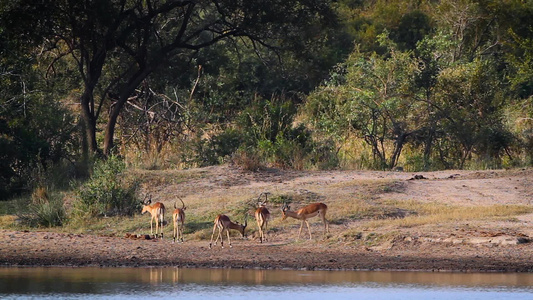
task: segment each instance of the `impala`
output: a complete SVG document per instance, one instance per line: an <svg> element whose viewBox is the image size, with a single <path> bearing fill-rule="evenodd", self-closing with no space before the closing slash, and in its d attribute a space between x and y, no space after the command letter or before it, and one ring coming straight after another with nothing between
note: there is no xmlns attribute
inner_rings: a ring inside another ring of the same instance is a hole
<svg viewBox="0 0 533 300"><path fill-rule="evenodd" d="M266 207L266 203L268 200L268 194L270 193L264 193L265 195L265 202L261 202L259 201L258 207L255 212L255 216L257 223L259 231L259 237L261 244L265 239L266 241L266 235L265 233L267 229L269 218L270 220L270 213ZM262 192L259 196L258 200L261 198Z"/></svg>
<svg viewBox="0 0 533 300"><path fill-rule="evenodd" d="M298 235L298 239L299 239L302 229L304 223L306 224L309 232L310 239L312 239L310 228L307 219L314 217L318 215L322 220L324 224L324 228L325 230L324 234L329 233L329 229L327 221L325 216L327 211L327 206L323 203L314 203L306 206L296 211L291 211L289 205L285 203L282 208L282 220L285 220L288 216L302 221L299 231Z"/></svg>
<svg viewBox="0 0 533 300"><path fill-rule="evenodd" d="M142 211L141 214L145 214L143 213L148 212L151 214L151 219L150 223L151 229L151 234L153 234L153 222L155 218L156 230L156 235L155 235L157 238L157 234L159 227L160 229L161 238L163 238L163 225L164 219L165 207L162 202L157 202L153 204L151 204L151 196L150 196L148 201L146 202L142 201L141 203L142 207Z"/></svg>
<svg viewBox="0 0 533 300"><path fill-rule="evenodd" d="M184 203L182 199L178 197L182 204L182 208L177 208L176 202L174 203L173 220L173 241L175 242L180 240L180 238L182 243L184 241L183 236L183 230L185 219L185 212L184 212L186 208Z"/></svg>
<svg viewBox="0 0 533 300"><path fill-rule="evenodd" d="M221 245L224 249L223 243L223 239L222 234L224 230L226 230L229 244L230 248L232 247L230 237L230 232L229 234L230 229L238 230L245 238L245 230L247 226L247 221L245 218L245 223L242 225L237 222L235 223L232 222L228 216L220 214L215 218L214 223L213 231L209 247L210 249L212 246L213 238L215 234L216 229L218 228L218 234L214 244L215 246L219 238L221 239Z"/></svg>

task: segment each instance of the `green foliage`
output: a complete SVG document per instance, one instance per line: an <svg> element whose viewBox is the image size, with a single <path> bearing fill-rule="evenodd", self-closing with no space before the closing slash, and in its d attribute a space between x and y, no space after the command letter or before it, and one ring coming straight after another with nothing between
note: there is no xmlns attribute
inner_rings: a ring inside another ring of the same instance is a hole
<svg viewBox="0 0 533 300"><path fill-rule="evenodd" d="M130 183L124 175L125 163L118 156L110 156L105 160L99 161L95 164L91 178L77 189L77 199L73 206L73 215L77 218L81 218L107 215L131 215L137 211L138 205L136 194L138 187L138 183L134 181Z"/></svg>
<svg viewBox="0 0 533 300"><path fill-rule="evenodd" d="M242 142L242 136L240 132L234 129L228 129L218 134L217 134L210 138L196 139L189 144L194 148L190 151L191 156L187 160L190 165L202 167L224 163L230 161L232 156L240 146Z"/></svg>
<svg viewBox="0 0 533 300"><path fill-rule="evenodd" d="M418 103L413 92L413 83L418 70L417 61L412 56L410 52L401 52L397 50L395 44L385 35L380 36L381 44L389 50L387 56L381 56L376 53L366 54L356 49L345 64L346 74L342 84L327 84L314 96L306 110L313 124L328 134L332 133L339 140L353 132L371 146L375 161L383 168L394 168L407 139L419 129L415 121L419 116L415 113ZM390 143L394 145L388 154L386 149ZM330 116L334 116L336 122L332 122Z"/></svg>
<svg viewBox="0 0 533 300"><path fill-rule="evenodd" d="M62 195L53 192L50 196L45 192L41 195L34 193L32 200L28 205L26 201L21 199L19 203L20 208L16 209L19 218L22 224L32 227L51 227L62 226L67 219L66 212ZM37 189L36 191L43 190L41 189Z"/></svg>
<svg viewBox="0 0 533 300"><path fill-rule="evenodd" d="M414 10L403 15L399 22L397 30L391 31L391 37L399 46L399 50L415 50L419 41L423 40L425 36L431 33L432 29L431 22L428 15L423 12L419 10Z"/></svg>
<svg viewBox="0 0 533 300"><path fill-rule="evenodd" d="M332 143L315 143L311 137L311 132L302 124L294 125L297 111L296 107L291 100L280 97L275 97L269 101L257 96L252 105L250 105L238 116L236 124L220 132L215 132L208 136L197 137L185 143L186 151L182 152L184 162L189 166L205 166L229 162L233 163L247 170L258 170L268 165L277 167L301 169L315 166L319 168L335 168L339 162L331 151Z"/></svg>
<svg viewBox="0 0 533 300"><path fill-rule="evenodd" d="M40 175L45 175L46 171L54 166L64 165L65 159L73 158L77 145L75 135L76 124L70 112L61 104L51 100L51 95L43 94L34 94L24 97L16 97L12 99L0 98L0 181L0 198L6 197L31 190L34 186L41 184L40 180L46 180L45 176L35 177L35 170L42 170Z"/></svg>
<svg viewBox="0 0 533 300"><path fill-rule="evenodd" d="M33 225L35 223L40 226L51 227L58 226L62 226L66 219L66 215L63 200L60 198L53 198L46 202L35 204L30 205L29 209L31 214L35 216L28 222Z"/></svg>
<svg viewBox="0 0 533 300"><path fill-rule="evenodd" d="M276 206L281 206L284 204L291 204L294 200L292 195L281 194L278 194L271 196L268 201L273 204L278 205Z"/></svg>
<svg viewBox="0 0 533 300"><path fill-rule="evenodd" d="M244 136L244 144L245 149L256 149L254 155L259 155L261 160L278 167L300 169L314 165L336 167L335 159L328 155L323 155L324 145L320 150L318 144L314 142L311 136L311 132L302 124L294 125L294 121L297 111L293 103L287 99L281 98L275 98L269 101L257 101L242 113L239 122L239 127L242 128Z"/></svg>
<svg viewBox="0 0 533 300"><path fill-rule="evenodd" d="M47 79L42 73L44 67L35 58L33 54L38 42L33 44L20 37L20 30L32 29L30 35L40 40L38 36L39 29L29 25L17 14L11 15L6 15L10 9L21 9L16 4L4 2L0 9L0 200L28 193L36 186L49 183L45 175L49 175L50 170L60 165L65 165L65 161L74 159L79 146L76 134L76 121L68 107L63 100L64 92ZM42 8L40 4L34 3L25 8L29 10ZM19 21L9 24L12 17ZM62 186L64 183L54 182Z"/></svg>
<svg viewBox="0 0 533 300"><path fill-rule="evenodd" d="M136 157L147 168L206 166L231 161L251 171L268 166L301 169L306 168L329 169L340 165L386 169L399 165L418 170L474 166L503 167L532 161L533 31L530 25L533 14L533 2L516 0L504 1L443 0L439 1L396 0L362 1L355 0L327 1L232 1L170 4L137 2L75 3L15 0L0 7L0 198L24 193L39 185L62 186L61 172L68 177L78 176L79 156L85 161L88 148L96 153L103 140L107 153L118 140L124 158ZM72 98L81 103L73 111L82 114L85 128L79 128L68 105ZM191 13L182 33L183 10L188 4ZM122 9L137 11L131 18L121 18ZM189 44L176 43L176 36L182 34ZM111 112L105 120L103 111Z"/></svg>
<svg viewBox="0 0 533 300"><path fill-rule="evenodd" d="M342 157L369 158L364 149L357 154L342 148L354 135L371 146L372 156L366 166L377 168L391 168L400 161L408 169L424 170L446 168L462 168L473 164L494 169L517 164L527 155L524 146L529 139L531 126L517 130L517 122L504 118L505 112L515 101L514 95L530 97L528 89L531 60L530 55L532 31L513 19L512 14L521 19L533 12L531 4L511 0L508 6L496 1L489 1L491 5L481 5L474 1L442 1L431 3L405 1L377 2L370 6L356 5L339 6L343 13L351 10L372 13L372 17L365 21L374 27L374 41L379 47L370 48L368 43L359 44L347 61L331 72L330 80L311 94L305 106L305 113L312 125L320 130L319 135L331 137L341 149ZM521 120L521 125L527 125L530 117L524 112L519 117L514 109L506 111ZM520 101L522 109L532 103L528 101ZM409 150L406 156L401 156L405 145ZM502 53L513 53L506 58L511 64L506 62ZM521 76L508 76L521 71ZM514 35L510 27L520 32Z"/></svg>

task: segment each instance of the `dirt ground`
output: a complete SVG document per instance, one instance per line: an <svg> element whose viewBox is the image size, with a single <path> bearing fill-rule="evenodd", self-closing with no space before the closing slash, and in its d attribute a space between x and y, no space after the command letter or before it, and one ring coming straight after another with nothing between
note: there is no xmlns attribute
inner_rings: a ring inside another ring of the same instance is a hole
<svg viewBox="0 0 533 300"><path fill-rule="evenodd" d="M338 233L361 227L367 220L331 223L328 238L322 238L319 233L322 225L316 218L312 220L313 241L305 238L295 241L299 224L293 220L282 230L270 232L269 240L262 244L252 236L245 239L236 237L232 239L233 247L220 248L220 244L209 250L209 240L186 239L184 243L173 243L168 235L163 239L134 239L123 236L107 236L40 231L0 230L0 266L132 266L136 267L161 266L227 268L362 270L410 270L433 271L488 272L533 272L533 213L505 219L426 225L401 228L379 228L380 234L394 229L394 237L377 244L370 245L355 242ZM145 181L143 188L163 198L177 190L185 198L191 195L208 198L223 194L229 197L252 191L311 193L330 206L335 207L335 197L356 197L366 182L380 180L396 181L400 187L385 191L377 192L373 200L410 201L446 204L465 207L480 205L522 205L529 206L533 204L533 169L486 171L448 171L419 173L397 172L349 171L306 172L267 170L257 173L245 172L224 166L193 170L201 175L194 182L165 179L163 185ZM362 234L373 234L377 231L367 232L362 228ZM420 174L424 179L413 179Z"/></svg>

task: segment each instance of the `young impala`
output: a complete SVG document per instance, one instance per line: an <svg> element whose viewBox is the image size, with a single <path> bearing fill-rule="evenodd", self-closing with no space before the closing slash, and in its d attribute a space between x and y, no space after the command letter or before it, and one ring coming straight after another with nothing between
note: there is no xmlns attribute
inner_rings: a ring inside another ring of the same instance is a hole
<svg viewBox="0 0 533 300"><path fill-rule="evenodd" d="M307 219L314 217L318 215L322 220L324 224L324 230L325 230L324 234L329 233L329 229L327 221L325 216L327 211L327 206L323 203L314 203L306 206L296 211L291 211L289 205L285 203L282 208L282 220L285 220L288 216L302 221L299 231L298 236L299 240L302 229L304 222L307 226L308 230L310 239L312 239L310 228Z"/></svg>
<svg viewBox="0 0 533 300"><path fill-rule="evenodd" d="M247 226L247 221L245 218L245 223L242 225L238 223L234 223L225 215L220 214L216 217L214 221L214 225L213 232L209 246L211 250L214 235L217 228L219 229L218 234L214 244L215 246L219 238L221 239L221 245L223 249L223 239L222 234L224 230L226 230L229 244L230 248L232 247L230 239L230 232L229 234L230 229L238 230L244 238L245 236L245 230Z"/></svg>
<svg viewBox="0 0 533 300"><path fill-rule="evenodd" d="M146 202L141 202L142 207L142 211L141 214L145 214L143 213L148 212L151 214L150 227L151 225L151 234L153 234L153 222L155 218L156 229L156 233L155 235L157 238L158 229L160 230L161 238L163 238L163 225L164 219L165 207L162 202L157 202L153 204L151 204L151 196L149 196L149 200Z"/></svg>
<svg viewBox="0 0 533 300"><path fill-rule="evenodd" d="M186 208L184 203L182 199L178 197L178 198L182 203L182 208L177 208L176 202L175 204L174 202L173 221L173 239L174 243L179 240L184 241L183 236L183 230L185 219L185 212L184 212Z"/></svg>
<svg viewBox="0 0 533 300"><path fill-rule="evenodd" d="M262 202L259 201L259 203L258 207L255 212L255 216L257 223L259 231L259 237L261 244L265 239L266 241L266 235L265 233L267 229L269 218L270 220L270 213L266 207L266 203L268 200L268 194L270 193L264 193L265 195L265 200L266 201ZM262 192L259 196L259 200L263 193Z"/></svg>

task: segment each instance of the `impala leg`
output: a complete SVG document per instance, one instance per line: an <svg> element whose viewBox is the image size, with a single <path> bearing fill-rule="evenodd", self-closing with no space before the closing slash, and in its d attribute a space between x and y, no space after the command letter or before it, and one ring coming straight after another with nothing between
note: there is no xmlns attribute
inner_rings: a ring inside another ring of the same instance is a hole
<svg viewBox="0 0 533 300"><path fill-rule="evenodd" d="M181 224L180 229L180 237L182 242L184 242L184 237L183 232L184 224Z"/></svg>
<svg viewBox="0 0 533 300"><path fill-rule="evenodd" d="M298 235L298 240L300 237L303 226L304 222L307 222L304 220L302 220Z"/></svg>
<svg viewBox="0 0 533 300"><path fill-rule="evenodd" d="M221 247L224 248L223 243L223 234L224 228L219 228L219 232L217 238L217 242L219 237L221 241ZM216 245L216 240L215 243Z"/></svg>
<svg viewBox="0 0 533 300"><path fill-rule="evenodd" d="M182 242L184 242L184 236L183 232L184 228L184 223L182 223L180 227L180 237Z"/></svg>
<svg viewBox="0 0 533 300"><path fill-rule="evenodd" d="M263 234L260 222L258 219L257 223L259 231L259 236L261 244L263 240Z"/></svg>
<svg viewBox="0 0 533 300"><path fill-rule="evenodd" d="M164 222L164 217L165 216L161 215L160 224L160 232L161 238L163 238L163 234Z"/></svg>
<svg viewBox="0 0 533 300"><path fill-rule="evenodd" d="M305 220L305 224L306 223L309 234L309 238L311 241L312 238L309 224L307 220Z"/></svg>
<svg viewBox="0 0 533 300"><path fill-rule="evenodd" d="M217 228L217 227L216 223L213 228L213 232L211 238L210 245L209 243L209 247L211 250L214 234L215 236L215 232ZM216 246L216 242L215 240L215 244ZM218 241L218 236L217 239Z"/></svg>
<svg viewBox="0 0 533 300"><path fill-rule="evenodd" d="M325 235L327 233L329 233L329 225L325 216L325 212L322 212L320 215L321 218L324 224Z"/></svg>
<svg viewBox="0 0 533 300"><path fill-rule="evenodd" d="M181 229L180 225L180 221L176 218L176 241L179 241L180 237L180 229Z"/></svg>
<svg viewBox="0 0 533 300"><path fill-rule="evenodd" d="M153 235L153 227L154 217L152 217L150 222L151 228L151 235Z"/></svg>
<svg viewBox="0 0 533 300"><path fill-rule="evenodd" d="M163 238L163 219L160 219L159 222L159 227L160 237Z"/></svg>
<svg viewBox="0 0 533 300"><path fill-rule="evenodd" d="M264 225L263 234L263 238L264 240L268 240L267 237L267 233L268 221L265 221Z"/></svg>
<svg viewBox="0 0 533 300"><path fill-rule="evenodd" d="M218 232L217 239L215 241L215 245L216 245L219 238L220 238L221 242L222 249L223 247L223 239L222 234L224 229L220 227L218 227L219 231Z"/></svg>
<svg viewBox="0 0 533 300"><path fill-rule="evenodd" d="M173 241L175 244L177 237L177 223L175 219L173 219Z"/></svg>
<svg viewBox="0 0 533 300"><path fill-rule="evenodd" d="M156 229L155 234L157 238L158 232L158 230L160 234L161 232L161 225L162 225L159 217L156 217Z"/></svg>
<svg viewBox="0 0 533 300"><path fill-rule="evenodd" d="M232 247L230 237L229 229L226 229L228 241L228 243L230 247L231 249Z"/></svg>
<svg viewBox="0 0 533 300"><path fill-rule="evenodd" d="M160 217L156 217L156 237L159 230L159 233L162 239L163 234L162 231L162 225L163 227L162 221Z"/></svg>
<svg viewBox="0 0 533 300"><path fill-rule="evenodd" d="M156 229L155 232L155 236L157 239L159 227L159 219L157 216L155 219L155 226L156 224L155 229Z"/></svg>

